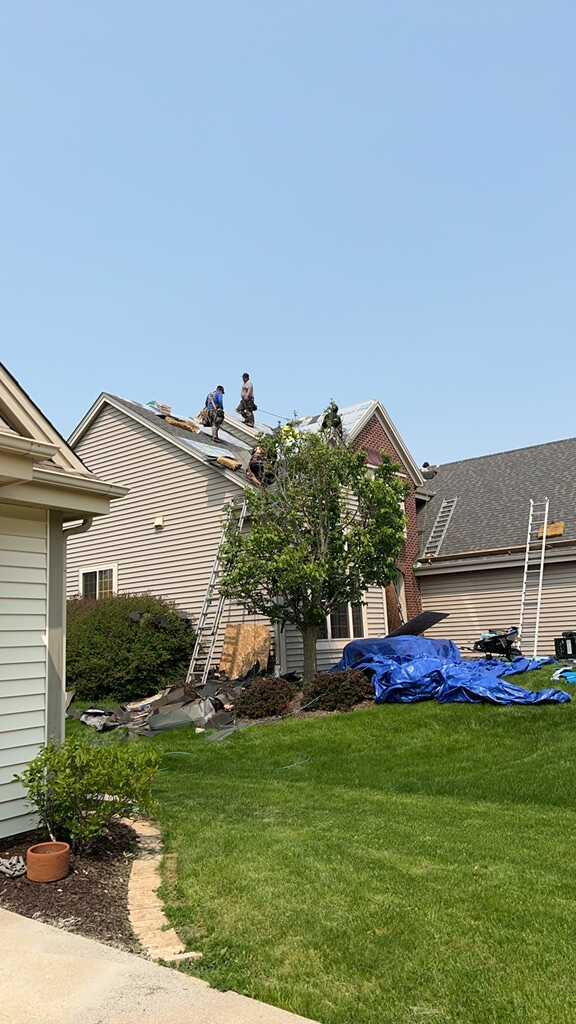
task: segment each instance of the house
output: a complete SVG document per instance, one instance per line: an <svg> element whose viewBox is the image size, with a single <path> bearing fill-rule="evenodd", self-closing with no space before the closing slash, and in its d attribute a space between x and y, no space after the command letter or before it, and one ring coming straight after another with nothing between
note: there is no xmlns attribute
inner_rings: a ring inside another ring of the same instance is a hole
<svg viewBox="0 0 576 1024"><path fill-rule="evenodd" d="M549 529L546 550L538 654L543 655L555 654L553 640L564 631L576 628L576 438L441 465L425 485L429 499L418 511L418 527L421 537L421 553L416 573L421 589L423 608L449 612L449 637L462 646L471 645L485 629L519 625L521 596L530 500L549 498ZM445 534L439 545L428 543L444 499L451 510ZM446 624L439 624L428 635L446 635Z"/></svg>
<svg viewBox="0 0 576 1024"><path fill-rule="evenodd" d="M111 593L147 592L170 599L197 621L222 533L224 507L250 486L244 471L260 431L270 431L268 426L252 428L228 414L220 431L220 443L215 444L207 431L158 412L142 404L105 393L100 396L72 434L69 444L91 470L128 487L127 496L113 503L111 515L95 524L89 534L72 539L68 564L68 595L80 594L98 598ZM374 400L341 411L348 442L366 453L369 464L377 466L382 449L398 463L410 489L406 502L407 536L395 587L370 589L361 609L341 608L328 619L324 637L318 641L318 666L327 667L337 661L345 644L353 635L380 636L387 632L389 622L397 620L399 603L404 617L417 613L421 607L413 568L418 546L415 491L423 482L421 474L383 406ZM289 627L277 637L277 658L283 670L299 670L303 660L300 633ZM256 620L236 605L226 607L222 624ZM319 430L322 417L316 416L298 421L301 430ZM242 464L236 471L220 461L222 457Z"/></svg>
<svg viewBox="0 0 576 1024"><path fill-rule="evenodd" d="M108 513L111 498L123 496L124 489L107 483L88 470L4 366L0 366L0 838L27 830L35 825L34 816L29 813L22 787L13 777L23 770L49 738L62 739L64 726L65 646L65 541L73 532L88 529L93 518Z"/></svg>

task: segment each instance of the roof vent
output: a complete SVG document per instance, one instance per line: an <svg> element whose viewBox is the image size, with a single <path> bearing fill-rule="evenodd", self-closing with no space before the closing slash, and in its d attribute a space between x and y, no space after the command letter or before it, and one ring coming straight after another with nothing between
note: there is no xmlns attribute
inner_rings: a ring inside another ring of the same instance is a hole
<svg viewBox="0 0 576 1024"><path fill-rule="evenodd" d="M424 558L430 558L438 555L445 536L457 502L457 497L444 499L441 506L425 547L423 555Z"/></svg>
<svg viewBox="0 0 576 1024"><path fill-rule="evenodd" d="M431 465L427 462L423 462L421 469L422 475L426 480L433 479L437 475L438 471L438 465Z"/></svg>

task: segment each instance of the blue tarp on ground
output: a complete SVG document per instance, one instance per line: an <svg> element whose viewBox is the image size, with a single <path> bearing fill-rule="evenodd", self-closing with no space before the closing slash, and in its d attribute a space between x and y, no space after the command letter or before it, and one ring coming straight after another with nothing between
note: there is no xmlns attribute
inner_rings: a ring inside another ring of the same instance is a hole
<svg viewBox="0 0 576 1024"><path fill-rule="evenodd" d="M400 636L381 639L354 640L345 647L341 660L334 670L341 671L350 668L371 671L376 703L387 702L409 703L427 700L435 700L441 703L479 703L486 702L503 705L522 704L563 703L571 701L570 695L560 690L550 689L533 692L507 682L502 677L522 673L551 662L554 659L538 659L534 661L524 658L517 658L511 663L485 659L463 660L457 645L447 640L433 640L418 636Z"/></svg>

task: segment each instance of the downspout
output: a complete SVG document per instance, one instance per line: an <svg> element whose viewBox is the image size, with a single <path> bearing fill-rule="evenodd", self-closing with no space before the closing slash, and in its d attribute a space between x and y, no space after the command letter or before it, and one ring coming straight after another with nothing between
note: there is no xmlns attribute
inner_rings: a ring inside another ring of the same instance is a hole
<svg viewBox="0 0 576 1024"><path fill-rule="evenodd" d="M66 539L73 535L83 534L89 531L93 523L93 515L88 517L85 517L79 525L70 527L63 526L63 533Z"/></svg>

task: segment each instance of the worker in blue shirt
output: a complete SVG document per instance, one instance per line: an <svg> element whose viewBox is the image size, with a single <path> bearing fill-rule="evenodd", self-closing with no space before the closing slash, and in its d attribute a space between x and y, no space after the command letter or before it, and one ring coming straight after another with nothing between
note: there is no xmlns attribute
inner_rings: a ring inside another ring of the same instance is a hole
<svg viewBox="0 0 576 1024"><path fill-rule="evenodd" d="M205 405L208 415L208 422L212 429L212 437L214 441L219 441L219 429L224 419L224 408L223 404L224 388L222 385L218 385L215 390L207 395Z"/></svg>

